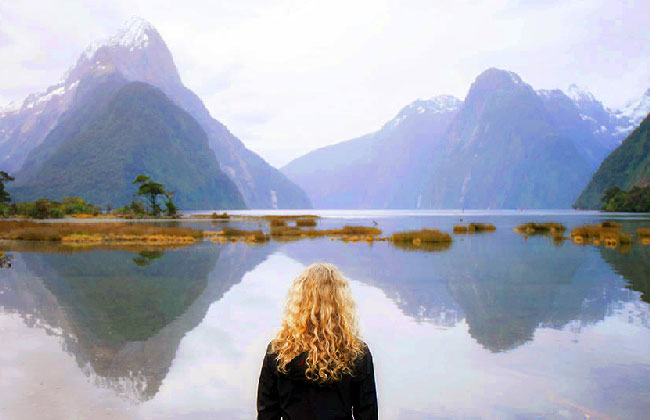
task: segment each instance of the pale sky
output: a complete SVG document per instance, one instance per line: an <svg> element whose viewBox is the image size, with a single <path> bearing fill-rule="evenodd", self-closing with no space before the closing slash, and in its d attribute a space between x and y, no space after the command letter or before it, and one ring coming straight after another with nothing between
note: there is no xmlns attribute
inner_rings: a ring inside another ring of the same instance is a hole
<svg viewBox="0 0 650 420"><path fill-rule="evenodd" d="M28 93L41 91L56 82L90 42L114 33L121 23L135 14L153 23L169 46L184 83L201 97L212 114L247 145L276 167L311 150L377 130L407 104L416 99L451 93L462 100L475 77L486 68L496 67L514 71L536 89L562 88L574 82L591 90L606 106L615 107L641 95L650 85L650 1L595 0L591 1L504 1L312 0L292 1L170 1L152 0L70 1L3 0L0 9L0 106L23 100Z"/></svg>

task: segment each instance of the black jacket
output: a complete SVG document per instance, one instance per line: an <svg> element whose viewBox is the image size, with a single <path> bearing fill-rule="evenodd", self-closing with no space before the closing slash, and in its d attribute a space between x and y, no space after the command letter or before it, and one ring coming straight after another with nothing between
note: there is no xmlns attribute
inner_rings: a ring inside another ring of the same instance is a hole
<svg viewBox="0 0 650 420"><path fill-rule="evenodd" d="M263 364L259 380L257 399L258 420L350 420L374 420L378 418L378 410L372 357L367 345L362 357L356 362L353 376L347 374L339 381L322 385L309 380L305 377L307 353L301 354L287 365L287 374L280 373L277 368L276 355L270 352L269 345Z"/></svg>

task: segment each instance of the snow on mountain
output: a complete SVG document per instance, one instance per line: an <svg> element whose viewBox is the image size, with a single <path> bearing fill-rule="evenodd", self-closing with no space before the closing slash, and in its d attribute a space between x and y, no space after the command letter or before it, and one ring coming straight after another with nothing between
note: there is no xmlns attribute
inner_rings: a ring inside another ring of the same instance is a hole
<svg viewBox="0 0 650 420"><path fill-rule="evenodd" d="M567 94L573 101L577 103L594 102L599 102L595 98L593 94L585 88L581 87L576 84L570 84L567 90Z"/></svg>
<svg viewBox="0 0 650 420"><path fill-rule="evenodd" d="M650 88L641 97L629 102L621 109L614 109L606 107L599 101L595 98L593 94L586 89L572 83L567 90L567 94L572 100L579 110L581 118L592 126L592 131L596 136L607 137L613 140L615 145L620 143L650 112Z"/></svg>
<svg viewBox="0 0 650 420"><path fill-rule="evenodd" d="M648 89L642 96L634 100L629 101L625 106L615 112L617 118L623 122L627 121L627 124L621 124L620 130L629 132L638 126L641 122L650 112L650 89Z"/></svg>
<svg viewBox="0 0 650 420"><path fill-rule="evenodd" d="M427 115L448 113L457 111L462 104L462 101L455 97L450 95L440 95L427 100L419 99L404 107L397 115L397 116L385 125L395 127L399 125L410 116L426 114Z"/></svg>
<svg viewBox="0 0 650 420"><path fill-rule="evenodd" d="M131 51L137 48L146 48L149 43L149 37L148 33L154 30L153 26L145 20L137 16L129 19L119 28L116 34L90 44L83 53L87 59L91 59L99 48L104 47L113 47L117 46L126 47Z"/></svg>

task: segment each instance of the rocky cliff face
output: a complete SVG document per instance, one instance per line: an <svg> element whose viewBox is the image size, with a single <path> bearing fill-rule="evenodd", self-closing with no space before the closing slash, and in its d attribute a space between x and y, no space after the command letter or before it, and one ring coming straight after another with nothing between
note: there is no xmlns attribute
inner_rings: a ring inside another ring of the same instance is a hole
<svg viewBox="0 0 650 420"><path fill-rule="evenodd" d="M514 73L496 69L489 69L478 76L469 91L462 108L449 127L445 147L432 158L430 174L424 201L427 207L462 208L565 208L570 206L573 198L589 176L592 166L571 140L565 137L554 127L552 117L545 109L543 102L532 88Z"/></svg>

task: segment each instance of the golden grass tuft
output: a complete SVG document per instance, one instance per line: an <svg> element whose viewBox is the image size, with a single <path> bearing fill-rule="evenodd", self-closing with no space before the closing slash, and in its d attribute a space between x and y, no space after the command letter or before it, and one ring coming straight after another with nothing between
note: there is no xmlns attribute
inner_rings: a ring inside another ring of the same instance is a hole
<svg viewBox="0 0 650 420"><path fill-rule="evenodd" d="M61 243L68 245L97 245L109 243L114 244L151 245L189 244L194 243L196 238L192 236L178 236L161 234L145 235L138 235L124 234L120 235L110 234L72 234L61 237Z"/></svg>
<svg viewBox="0 0 650 420"><path fill-rule="evenodd" d="M277 218L273 218L275 219L270 219L269 223L270 227L282 227L287 226L287 224L286 220Z"/></svg>
<svg viewBox="0 0 650 420"><path fill-rule="evenodd" d="M566 227L560 223L551 222L539 223L530 222L519 225L514 231L528 235L547 234L561 234L566 231Z"/></svg>
<svg viewBox="0 0 650 420"><path fill-rule="evenodd" d="M275 238L288 237L311 237L309 238L332 236L349 236L357 235L374 236L379 235L383 232L379 229L374 227L354 226L346 225L339 229L302 229L299 227L282 227L272 228L270 232L271 237Z"/></svg>
<svg viewBox="0 0 650 420"><path fill-rule="evenodd" d="M408 243L415 244L416 238L419 242L419 244L426 243L449 243L452 241L451 236L436 229L422 229L416 231L396 232L391 235L390 240L395 243Z"/></svg>
<svg viewBox="0 0 650 420"><path fill-rule="evenodd" d="M296 219L296 223L295 221L297 227L316 227L317 223L315 219Z"/></svg>
<svg viewBox="0 0 650 420"><path fill-rule="evenodd" d="M620 231L621 225L613 222L605 222L597 225L588 225L575 228L571 231L570 236L574 243L579 244L585 244L604 245L610 248L615 248L620 245L630 245L632 242L632 237L629 235Z"/></svg>
<svg viewBox="0 0 650 420"><path fill-rule="evenodd" d="M249 242L264 242L269 240L269 235L265 234L262 230L249 230L230 228L224 228L223 230L216 232L210 234L213 242L226 242L228 239L232 242L244 241Z"/></svg>
<svg viewBox="0 0 650 420"><path fill-rule="evenodd" d="M467 234L468 232L468 227L464 225L454 225L453 228L453 233L456 234Z"/></svg>
<svg viewBox="0 0 650 420"><path fill-rule="evenodd" d="M453 233L456 234L481 233L484 232L496 231L496 227L492 224L484 223L469 223L467 226L463 225L455 225L453 228Z"/></svg>

